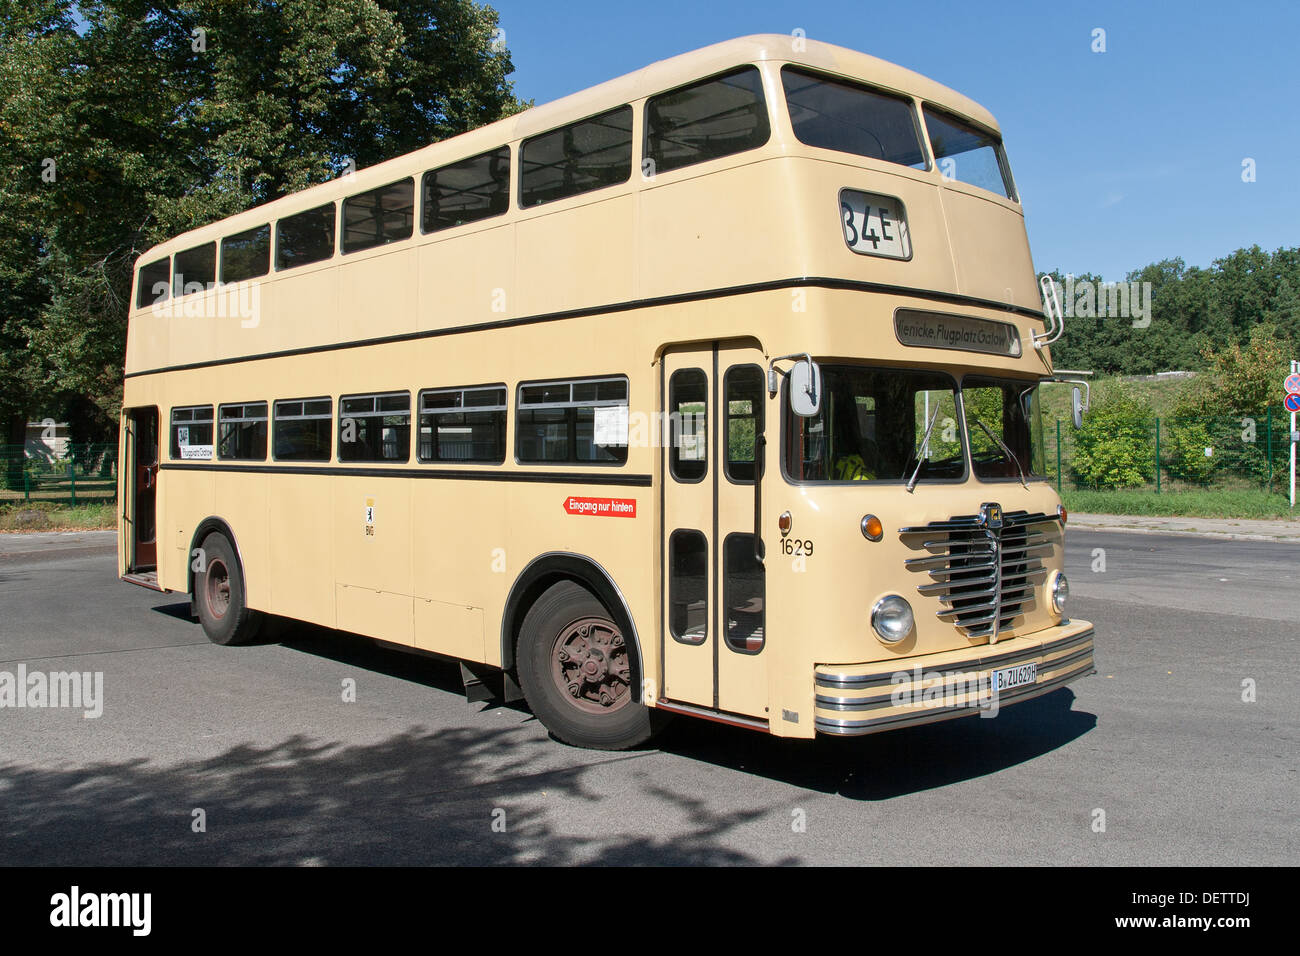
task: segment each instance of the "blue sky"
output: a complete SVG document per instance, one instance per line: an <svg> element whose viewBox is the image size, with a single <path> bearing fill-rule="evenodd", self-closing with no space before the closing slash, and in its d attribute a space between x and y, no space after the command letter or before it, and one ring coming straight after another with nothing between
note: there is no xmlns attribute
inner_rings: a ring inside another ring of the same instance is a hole
<svg viewBox="0 0 1300 956"><path fill-rule="evenodd" d="M1300 2L1081 2L885 3L866 0L661 0L655 3L621 3L616 0L488 0L498 10L514 62L516 93L539 104L639 68L650 62L736 36L803 29L808 37L867 52L920 72L977 100L998 118L1024 205L1036 268L1099 273L1111 281L1154 260L1177 257L1198 266L1254 242L1267 249L1300 245ZM1106 53L1092 52L1094 28L1105 29ZM1242 161L1255 160L1256 182L1242 182Z"/></svg>

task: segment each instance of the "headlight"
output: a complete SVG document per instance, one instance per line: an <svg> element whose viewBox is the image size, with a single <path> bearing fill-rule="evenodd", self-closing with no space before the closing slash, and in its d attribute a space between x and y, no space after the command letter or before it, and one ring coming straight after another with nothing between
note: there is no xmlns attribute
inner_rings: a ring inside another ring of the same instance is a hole
<svg viewBox="0 0 1300 956"><path fill-rule="evenodd" d="M878 600L872 609L871 618L872 627L882 641L892 644L900 642L912 632L914 625L913 612L908 602L900 595L888 595Z"/></svg>
<svg viewBox="0 0 1300 956"><path fill-rule="evenodd" d="M1062 572L1057 572L1050 588L1051 599L1053 610L1059 614L1063 613L1065 605L1069 596L1069 587L1066 575Z"/></svg>

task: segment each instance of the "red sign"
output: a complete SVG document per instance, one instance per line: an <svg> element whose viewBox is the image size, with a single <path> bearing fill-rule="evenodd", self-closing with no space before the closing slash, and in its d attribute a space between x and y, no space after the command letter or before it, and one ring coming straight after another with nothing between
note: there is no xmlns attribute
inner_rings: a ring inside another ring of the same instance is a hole
<svg viewBox="0 0 1300 956"><path fill-rule="evenodd" d="M636 517L636 499L575 497L570 495L563 503L564 510L571 515L583 515L603 517Z"/></svg>
<svg viewBox="0 0 1300 956"><path fill-rule="evenodd" d="M1293 373L1286 378L1284 384L1285 390L1289 393L1300 393L1300 373Z"/></svg>

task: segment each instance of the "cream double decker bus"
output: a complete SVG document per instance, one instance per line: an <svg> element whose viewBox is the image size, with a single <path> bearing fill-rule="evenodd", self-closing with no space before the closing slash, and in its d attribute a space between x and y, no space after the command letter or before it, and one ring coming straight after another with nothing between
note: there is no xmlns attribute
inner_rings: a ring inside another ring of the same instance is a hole
<svg viewBox="0 0 1300 956"><path fill-rule="evenodd" d="M523 698L554 736L573 745L618 749L645 742L669 714L690 714L787 737L864 734L984 711L1049 692L1093 671L1093 627L1065 614L1064 509L1045 475L1038 390L1054 377L1048 347L1061 317L1039 297L1020 205L994 117L974 102L919 75L858 52L782 36L756 36L714 45L181 235L140 256L128 336L122 437L120 575L136 584L189 594L207 636L221 645L250 641L269 616L301 620L460 660L469 698Z"/></svg>

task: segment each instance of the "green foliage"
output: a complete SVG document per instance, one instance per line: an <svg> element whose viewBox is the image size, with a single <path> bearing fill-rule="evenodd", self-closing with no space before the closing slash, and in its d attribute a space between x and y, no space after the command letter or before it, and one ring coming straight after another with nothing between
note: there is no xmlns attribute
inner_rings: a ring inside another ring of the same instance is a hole
<svg viewBox="0 0 1300 956"><path fill-rule="evenodd" d="M0 419L13 423L0 441L21 441L25 416L40 409L108 432L79 439L108 437L116 426L131 275L136 256L158 241L265 201L488 123L525 107L512 95L510 55L496 39L496 11L469 0L193 0L173 6L148 0L0 0ZM95 410L66 411L79 398L92 400Z"/></svg>
<svg viewBox="0 0 1300 956"><path fill-rule="evenodd" d="M1196 484L1208 484L1221 458L1215 454L1215 441L1205 420L1175 420L1170 423L1161 445L1161 463L1171 476ZM1211 455L1206 455L1206 448L1211 450Z"/></svg>
<svg viewBox="0 0 1300 956"><path fill-rule="evenodd" d="M1057 368L1086 369L1105 374L1139 375L1178 369L1196 370L1206 367L1205 349L1247 342L1257 324L1273 325L1278 341L1293 352L1300 351L1300 248L1281 248L1270 254L1256 245L1215 260L1209 268L1189 267L1180 259L1163 260L1126 274L1124 282L1151 283L1151 317L1146 327L1134 327L1134 318L1067 316L1064 335L1051 349ZM1087 273L1073 275L1076 282L1102 283L1100 276ZM1057 270L1052 275L1063 287L1067 278Z"/></svg>
<svg viewBox="0 0 1300 956"><path fill-rule="evenodd" d="M1152 420L1147 410L1119 383L1114 383L1109 389L1095 391L1092 409L1085 419L1084 427L1075 433L1071 468L1078 483L1091 488L1112 489L1140 486L1154 476L1154 460L1150 433Z"/></svg>
<svg viewBox="0 0 1300 956"><path fill-rule="evenodd" d="M1287 348L1270 322L1253 327L1244 343L1231 343L1217 350L1207 347L1201 352L1207 370L1186 383L1176 398L1174 415L1183 420L1196 416L1213 422L1212 430L1202 426L1212 438L1204 444L1215 448L1214 463L1218 469L1262 483L1270 479L1269 448L1266 441L1268 407L1278 401L1282 394L1281 384L1288 369Z"/></svg>
<svg viewBox="0 0 1300 956"><path fill-rule="evenodd" d="M988 456L999 456L1003 454L996 442L976 423L977 419L983 422L995 436L1002 437L1003 425L1003 393L1000 387L966 388L963 392L972 455L977 461Z"/></svg>
<svg viewBox="0 0 1300 956"><path fill-rule="evenodd" d="M1241 415L1262 418L1270 404L1276 404L1282 396L1282 383L1288 369L1288 349L1271 324L1263 324L1252 328L1244 344L1232 342L1217 350L1208 346L1201 351L1207 372L1191 379L1180 393L1174 412L1180 415Z"/></svg>

